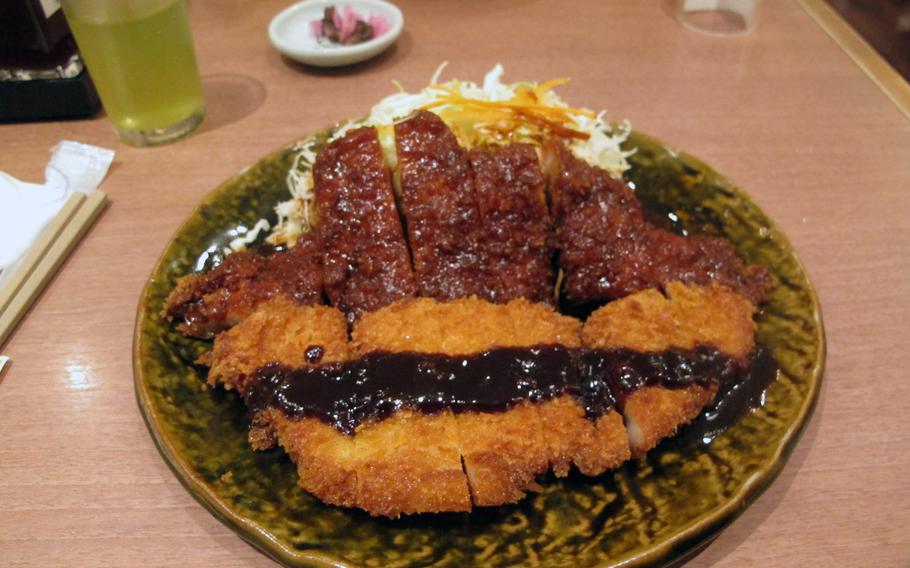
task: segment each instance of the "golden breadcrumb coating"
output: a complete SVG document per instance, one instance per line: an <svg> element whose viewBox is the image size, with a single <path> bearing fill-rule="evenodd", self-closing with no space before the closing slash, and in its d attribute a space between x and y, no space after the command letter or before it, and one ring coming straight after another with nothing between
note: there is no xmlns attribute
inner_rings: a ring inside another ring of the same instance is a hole
<svg viewBox="0 0 910 568"><path fill-rule="evenodd" d="M628 439L619 414L613 410L594 422L586 419L584 410L572 395L563 395L551 400L522 404L500 413L465 412L453 415L458 429L458 442L475 505L490 505L516 502L534 487L534 478L551 466L560 477L566 475L573 463L585 474L596 475L625 461L629 456ZM376 350L411 351L452 355L470 354L496 348L557 344L572 347L580 347L580 323L577 319L561 315L549 305L518 299L499 305L474 298L465 298L443 303L421 298L404 300L363 316L353 329L354 352L360 355Z"/></svg>
<svg viewBox="0 0 910 568"><path fill-rule="evenodd" d="M365 314L354 327L352 337L355 352L359 355L372 351L404 352L408 351L452 355L472 354L499 347L525 347L537 345L558 344L573 347L580 346L580 322L576 319L559 314L550 306L521 299L513 300L506 304L494 304L472 296L443 303L427 298L405 299L379 310Z"/></svg>
<svg viewBox="0 0 910 568"><path fill-rule="evenodd" d="M239 324L217 336L211 352L203 360L211 365L208 380L209 384L222 383L228 389L236 388L242 392L246 382L256 370L270 363L278 362L291 367L302 367L348 360L350 356L346 321L342 312L334 308L318 305L302 306L281 298L276 298L265 303ZM321 347L322 353L320 360L311 362L307 358L307 351L313 347Z"/></svg>
<svg viewBox="0 0 910 568"><path fill-rule="evenodd" d="M361 425L353 436L355 451L360 461L357 471L357 505L371 514L390 517L421 512L458 512L471 510L471 499L458 445L455 421L450 411L431 414L408 411L400 411L385 420Z"/></svg>
<svg viewBox="0 0 910 568"><path fill-rule="evenodd" d="M752 317L755 307L743 296L722 285L714 284L706 286L688 285L678 282L670 282L666 288L668 298L655 289L639 292L601 307L588 318L583 329L583 337L586 345L593 348L625 348L645 352L659 352L670 348L691 349L699 345L710 345L730 356L741 359L747 357L754 345L754 324Z"/></svg>
<svg viewBox="0 0 910 568"><path fill-rule="evenodd" d="M453 417L449 412L429 415L410 411L400 411L382 421L362 424L353 436L344 434L317 418L291 418L274 408L261 412L256 419L257 440L267 440L265 444L254 445L254 449L266 449L278 442L297 466L300 487L328 504L361 508L372 515L394 517L404 514L432 512L464 512L470 510L472 503L458 448L455 444Z"/></svg>
<svg viewBox="0 0 910 568"><path fill-rule="evenodd" d="M567 475L573 462L584 475L598 475L611 468L616 467L630 457L629 441L621 417L616 409L604 414L594 423L585 417L584 410L572 396L564 395L537 405L549 454L551 467L556 475L560 477Z"/></svg>
<svg viewBox="0 0 910 568"><path fill-rule="evenodd" d="M254 424L268 431L272 440L277 440L297 467L300 487L326 503L348 507L357 507L357 473L359 457L355 447L355 437L343 435L332 426L317 418L291 419L277 409L272 408L262 411L256 418ZM255 449L266 449L274 444L259 445L253 444Z"/></svg>
<svg viewBox="0 0 910 568"><path fill-rule="evenodd" d="M465 412L454 416L457 429L457 438L470 488L473 503L478 506L490 506L516 502L524 498L527 491L536 489L535 478L549 469L550 455L542 429L542 424L538 411L540 405L529 402L522 402L504 412L483 413L477 412Z"/></svg>
<svg viewBox="0 0 910 568"><path fill-rule="evenodd" d="M641 291L601 307L588 318L582 332L585 345L596 349L625 348L643 352L659 352L669 349L692 349L700 345L711 345L727 355L743 360L748 356L754 345L753 304L739 293L719 284L701 286L672 282L666 286L667 296L654 289ZM643 386L619 400L629 437L633 456L640 457L665 437L673 435L679 427L695 418L705 406L713 401L717 391L716 384L709 387L693 384L683 388L670 388L659 386Z"/></svg>

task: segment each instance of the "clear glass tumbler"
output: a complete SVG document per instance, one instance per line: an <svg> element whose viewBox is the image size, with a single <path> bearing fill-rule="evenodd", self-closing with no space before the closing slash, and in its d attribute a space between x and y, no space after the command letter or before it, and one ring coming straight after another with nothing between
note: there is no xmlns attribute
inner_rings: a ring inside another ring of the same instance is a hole
<svg viewBox="0 0 910 568"><path fill-rule="evenodd" d="M680 24L692 30L713 35L732 35L746 33L752 30L756 25L759 0L664 0L668 10Z"/></svg>
<svg viewBox="0 0 910 568"><path fill-rule="evenodd" d="M201 122L204 114L204 103L185 0L62 0L64 12L108 116L122 141L133 146L146 146L168 143L189 133Z"/></svg>

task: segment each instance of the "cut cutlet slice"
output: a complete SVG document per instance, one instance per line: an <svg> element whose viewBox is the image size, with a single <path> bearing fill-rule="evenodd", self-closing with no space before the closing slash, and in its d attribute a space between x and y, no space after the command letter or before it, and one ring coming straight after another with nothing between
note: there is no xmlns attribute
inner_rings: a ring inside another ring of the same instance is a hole
<svg viewBox="0 0 910 568"><path fill-rule="evenodd" d="M463 460L474 505L496 505L517 501L536 486L534 479L552 465L558 474L565 475L573 461L586 473L596 474L619 464L629 457L628 440L618 414L612 410L595 423L586 419L582 408L573 396L566 394L550 400L520 403L503 412L462 412L454 415L457 432L457 445ZM472 297L445 303L424 299L405 300L364 316L353 329L354 350L359 353L380 350L397 352L406 351L458 355L468 355L502 347L527 347L557 344L572 348L580 346L579 321L560 315L549 306L518 299L501 306Z"/></svg>
<svg viewBox="0 0 910 568"><path fill-rule="evenodd" d="M255 450L271 448L276 440L287 453L296 467L299 478L298 485L304 490L329 504L351 507L361 506L357 500L357 472L362 458L355 446L356 438L339 433L333 426L315 418L290 419L279 409L270 408L260 412L254 419L250 440Z"/></svg>
<svg viewBox="0 0 910 568"><path fill-rule="evenodd" d="M441 300L446 300L473 295L490 299L493 279L488 275L482 249L483 234L467 154L459 145L453 133L439 117L429 111L420 111L395 126L397 170L400 181L401 204L420 295Z"/></svg>
<svg viewBox="0 0 910 568"><path fill-rule="evenodd" d="M568 394L537 404L545 441L547 443L550 465L557 477L566 477L573 463L584 475L595 476L620 465L630 457L629 439L622 417L616 409L612 409L599 417L593 422L585 417L585 411L575 398Z"/></svg>
<svg viewBox="0 0 910 568"><path fill-rule="evenodd" d="M344 312L351 323L365 311L377 309L404 297L413 296L416 290L407 247L397 211L389 173L385 165L375 128L366 127L349 132L343 137L330 143L318 153L313 169L315 198L318 214L318 225L323 245L323 267L324 289L331 304Z"/></svg>
<svg viewBox="0 0 910 568"><path fill-rule="evenodd" d="M260 413L259 427L267 430L286 451L297 466L300 487L327 503L360 508L372 515L394 518L404 514L435 512L465 512L471 510L471 501L458 449L455 444L455 426L451 412L428 415L403 409L382 421L363 423L352 437L315 418L289 418L278 409L269 409Z"/></svg>
<svg viewBox="0 0 910 568"><path fill-rule="evenodd" d="M297 467L300 487L327 503L359 507L374 515L395 516L406 513L470 510L471 503L457 447L445 440L453 438L454 424L451 416L400 412L382 421L361 425L352 437L317 418L288 416L278 409L266 408L253 417L250 441L255 449L267 449L277 442L286 450ZM208 361L212 365L208 381L244 392L256 371L273 362L291 368L323 365L350 360L346 320L339 310L325 306L295 306L281 299L265 304L241 323L217 337Z"/></svg>
<svg viewBox="0 0 910 568"><path fill-rule="evenodd" d="M227 389L235 389L244 394L251 378L258 369L275 362L292 367L306 367L345 361L350 357L345 318L339 310L325 306L299 306L279 297L265 303L238 325L216 337L212 351L205 358L211 368L208 380L210 384L220 383ZM358 454L354 450L353 438L341 434L332 426L317 418L290 418L277 408L266 408L253 416L248 439L255 450L272 448L276 442L283 447L297 467L300 487L327 503L351 507L357 505L356 500Z"/></svg>
<svg viewBox="0 0 910 568"><path fill-rule="evenodd" d="M284 251L267 254L247 250L228 255L220 265L205 273L190 275L180 278L165 302L164 316L170 320L179 320L178 329L186 335L203 338L207 338L236 324L249 315L260 304L274 297L282 297L299 304L320 304L322 295L322 275L320 247L316 236L306 235L292 247Z"/></svg>
<svg viewBox="0 0 910 568"><path fill-rule="evenodd" d="M552 265L553 252L551 229L545 194L545 185L536 151L533 146L526 144L512 144L501 148L478 148L470 151L469 155L480 216L485 233L483 244L489 274L495 276L491 293L492 301L503 303L515 298L523 297L536 302L553 302L555 278Z"/></svg>
<svg viewBox="0 0 910 568"><path fill-rule="evenodd" d="M610 410L592 422L586 417L584 409L574 396L566 394L534 404L538 412L549 463L555 474L560 477L567 476L572 463L585 475L598 475L609 469L616 467L629 458L630 454L628 439L622 419L616 409ZM511 339L503 338L504 346L522 347L536 345L557 344L572 348L580 347L580 322L574 318L561 315L549 306L518 299L504 305L506 321L498 322L507 329L510 323L513 331Z"/></svg>
<svg viewBox="0 0 910 568"><path fill-rule="evenodd" d="M576 304L607 301L650 288L660 288L673 280L702 285L718 282L739 291L755 304L759 303L769 291L770 278L762 266L744 266L729 242L721 238L701 236L684 237L655 227L645 221L641 204L631 190L622 182L614 179L605 171L579 160L561 143L550 141L544 145L544 162L552 204L551 208L559 250L559 264L564 273L563 292L567 300Z"/></svg>
<svg viewBox="0 0 910 568"><path fill-rule="evenodd" d="M379 422L362 424L353 436L358 462L356 470L357 480L357 506L374 515L394 517L404 514L435 512L465 512L471 510L471 500L458 446L455 421L451 411L431 414L402 410Z"/></svg>
<svg viewBox="0 0 910 568"><path fill-rule="evenodd" d="M322 305L306 306L296 305L284 298L276 298L265 303L239 324L217 336L211 351L201 360L210 366L208 381L211 386L219 382L227 389L235 389L243 393L248 382L257 370L271 363L278 363L290 367L303 367L345 361L351 358L345 319L340 310Z"/></svg>
<svg viewBox="0 0 910 568"><path fill-rule="evenodd" d="M735 359L745 362L754 345L754 305L742 295L720 284L701 286L670 282L666 287L668 297L653 289L636 293L598 309L587 320L582 331L585 346L596 349L625 348L640 352L655 353L671 349L689 350L702 345L708 345ZM717 386L692 385L682 388L671 388L660 386L644 386L630 393L615 392L628 430L633 456L642 456L663 438L672 435L679 426L692 420L716 396Z"/></svg>

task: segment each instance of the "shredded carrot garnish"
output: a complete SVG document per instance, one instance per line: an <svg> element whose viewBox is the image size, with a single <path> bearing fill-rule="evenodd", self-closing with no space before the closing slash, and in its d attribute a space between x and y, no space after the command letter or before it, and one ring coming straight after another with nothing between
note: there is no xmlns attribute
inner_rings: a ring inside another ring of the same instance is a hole
<svg viewBox="0 0 910 568"><path fill-rule="evenodd" d="M541 102L549 91L558 86L568 83L568 79L554 79L533 87L523 87L516 89L514 96L507 100L499 101L480 100L463 96L456 86L438 85L433 86L444 93L440 99L420 107L425 110L433 110L451 124L473 124L475 129L496 134L501 138L510 138L520 129L524 138L539 140L548 135L554 135L568 139L587 140L590 135L578 129L573 115L594 118L594 114L586 109L562 106L548 105ZM470 141L474 138L466 129L459 129L462 136Z"/></svg>

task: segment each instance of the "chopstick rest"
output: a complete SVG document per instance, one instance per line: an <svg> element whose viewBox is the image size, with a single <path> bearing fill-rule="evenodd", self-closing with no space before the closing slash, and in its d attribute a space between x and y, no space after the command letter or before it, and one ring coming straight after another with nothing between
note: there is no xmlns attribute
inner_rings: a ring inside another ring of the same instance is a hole
<svg viewBox="0 0 910 568"><path fill-rule="evenodd" d="M31 304L97 217L106 204L107 198L104 192L97 190L86 196L81 193L82 199L77 198L75 194L69 198L61 211L53 220L47 231L43 232L33 252L27 257L26 261L18 270L25 273L21 278L18 272L0 294L0 346L4 342Z"/></svg>

